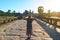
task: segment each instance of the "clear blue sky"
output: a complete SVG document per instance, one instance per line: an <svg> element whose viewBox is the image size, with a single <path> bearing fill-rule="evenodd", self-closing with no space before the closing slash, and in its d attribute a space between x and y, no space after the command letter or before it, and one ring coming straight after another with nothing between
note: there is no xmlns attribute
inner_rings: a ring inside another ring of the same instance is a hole
<svg viewBox="0 0 60 40"><path fill-rule="evenodd" d="M23 12L24 10L30 10L31 9L32 11L37 12L38 6L44 6L45 11L47 11L48 9L52 9L52 10L60 10L59 8L60 6L54 3L56 1L56 3L58 3L59 5L60 1L59 0L56 0L54 1L54 0L53 1L52 0L0 0L0 10L6 11L9 10L9 9L13 11L14 10L18 12ZM59 6L59 7L56 8L56 5ZM54 8L53 6L55 6ZM57 2L57 1L59 1ZM55 5L54 4L55 4ZM57 9L58 8L58 9Z"/></svg>

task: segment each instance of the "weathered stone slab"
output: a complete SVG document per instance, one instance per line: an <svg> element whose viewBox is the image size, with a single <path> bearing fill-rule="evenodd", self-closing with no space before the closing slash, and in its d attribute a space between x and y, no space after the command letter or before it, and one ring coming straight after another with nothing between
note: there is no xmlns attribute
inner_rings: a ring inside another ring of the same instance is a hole
<svg viewBox="0 0 60 40"><path fill-rule="evenodd" d="M18 36L6 36L5 39L8 40L20 40L20 37Z"/></svg>
<svg viewBox="0 0 60 40"><path fill-rule="evenodd" d="M53 40L53 38L42 38L42 40Z"/></svg>
<svg viewBox="0 0 60 40"><path fill-rule="evenodd" d="M29 40L42 40L41 37L32 37L30 38L26 38L26 40L28 39Z"/></svg>
<svg viewBox="0 0 60 40"><path fill-rule="evenodd" d="M20 31L19 30L15 30L11 29L10 30L6 30L6 35L10 34L13 35L20 35Z"/></svg>
<svg viewBox="0 0 60 40"><path fill-rule="evenodd" d="M0 32L0 36L5 36L7 34L4 32Z"/></svg>
<svg viewBox="0 0 60 40"><path fill-rule="evenodd" d="M6 40L5 37L6 36L0 36L0 40Z"/></svg>

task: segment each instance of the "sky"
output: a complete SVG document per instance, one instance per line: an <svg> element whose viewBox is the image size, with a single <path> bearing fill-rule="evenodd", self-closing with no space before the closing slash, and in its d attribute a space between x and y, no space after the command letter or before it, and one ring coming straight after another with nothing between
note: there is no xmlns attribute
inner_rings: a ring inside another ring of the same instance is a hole
<svg viewBox="0 0 60 40"><path fill-rule="evenodd" d="M10 10L9 9L13 11L14 10L17 12L21 12L21 13L25 11L23 10L31 10L35 12L38 12L38 7L40 6L44 6L44 11L46 12L50 9L52 11L60 11L60 0L0 0L0 10L6 11Z"/></svg>

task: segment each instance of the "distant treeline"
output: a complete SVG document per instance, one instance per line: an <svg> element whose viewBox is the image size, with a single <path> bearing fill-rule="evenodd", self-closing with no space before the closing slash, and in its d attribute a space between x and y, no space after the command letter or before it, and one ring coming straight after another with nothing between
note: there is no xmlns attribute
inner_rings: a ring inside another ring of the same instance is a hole
<svg viewBox="0 0 60 40"><path fill-rule="evenodd" d="M1 10L0 11L0 16L14 16L20 18L22 18L22 14L20 13L16 13L15 11L11 12L11 10L9 10L6 12L5 12Z"/></svg>
<svg viewBox="0 0 60 40"><path fill-rule="evenodd" d="M24 17L22 16L34 15L34 12L30 10L28 10L30 11L26 10L22 13L14 11L12 13L11 10L9 10L6 12L5 12L1 10L0 11L0 16L14 16L20 18Z"/></svg>
<svg viewBox="0 0 60 40"><path fill-rule="evenodd" d="M11 10L9 10L6 12L5 12L1 10L0 11L0 16L19 16L23 14L19 13L14 12L16 11L11 12Z"/></svg>

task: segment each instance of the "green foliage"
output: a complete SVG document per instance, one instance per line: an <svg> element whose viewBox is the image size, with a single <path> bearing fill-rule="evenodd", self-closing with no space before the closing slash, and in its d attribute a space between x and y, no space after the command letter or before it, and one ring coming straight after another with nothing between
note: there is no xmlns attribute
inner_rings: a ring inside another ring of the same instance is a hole
<svg viewBox="0 0 60 40"><path fill-rule="evenodd" d="M25 10L23 13L24 16L27 16L29 14L28 10Z"/></svg>
<svg viewBox="0 0 60 40"><path fill-rule="evenodd" d="M50 11L49 9L48 12L49 13L44 13L44 7L43 6L39 6L38 8L39 18L41 19L46 18L51 16Z"/></svg>
<svg viewBox="0 0 60 40"><path fill-rule="evenodd" d="M44 7L43 6L39 6L38 9L39 17L42 18L44 17L44 12L43 14L44 10Z"/></svg>
<svg viewBox="0 0 60 40"><path fill-rule="evenodd" d="M41 14L44 12L44 7L43 6L39 6L38 9L38 13Z"/></svg>
<svg viewBox="0 0 60 40"><path fill-rule="evenodd" d="M0 16L15 16L14 12L15 14L15 12L14 10L11 14L11 10L9 10L6 12L5 12L1 10L0 11Z"/></svg>
<svg viewBox="0 0 60 40"><path fill-rule="evenodd" d="M4 11L0 10L0 15L3 16L4 15Z"/></svg>
<svg viewBox="0 0 60 40"><path fill-rule="evenodd" d="M7 13L10 13L11 11L12 10L8 10Z"/></svg>

